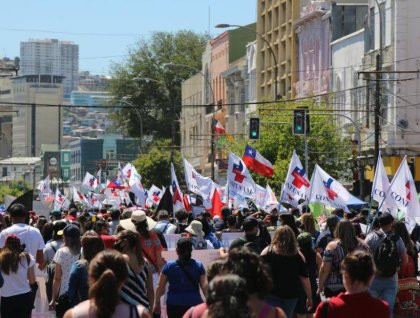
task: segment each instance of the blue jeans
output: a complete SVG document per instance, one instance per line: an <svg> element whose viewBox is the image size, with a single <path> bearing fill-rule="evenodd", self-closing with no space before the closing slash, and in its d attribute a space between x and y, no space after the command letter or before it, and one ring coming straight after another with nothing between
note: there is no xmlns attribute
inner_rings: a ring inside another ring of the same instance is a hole
<svg viewBox="0 0 420 318"><path fill-rule="evenodd" d="M390 312L390 317L393 318L393 311L396 297L398 289L398 282L396 274L395 277L388 278L380 277L375 277L371 286L369 290L370 293L373 297L381 299L387 302L389 306Z"/></svg>
<svg viewBox="0 0 420 318"><path fill-rule="evenodd" d="M270 305L272 306L279 307L284 311L287 317L288 318L292 318L294 313L294 310L296 306L298 300L297 296L296 298L282 298L271 295L266 298L266 302Z"/></svg>

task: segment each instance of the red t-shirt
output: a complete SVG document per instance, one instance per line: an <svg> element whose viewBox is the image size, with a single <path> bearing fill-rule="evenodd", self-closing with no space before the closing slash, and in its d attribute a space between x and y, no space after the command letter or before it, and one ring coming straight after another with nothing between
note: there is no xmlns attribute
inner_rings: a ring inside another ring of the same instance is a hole
<svg viewBox="0 0 420 318"><path fill-rule="evenodd" d="M328 305L327 318L365 318L363 317L387 318L390 316L389 307L385 301L374 298L367 292L355 294L349 294L341 293L337 296L330 299ZM317 308L314 318L323 318L323 308L326 304L322 301Z"/></svg>
<svg viewBox="0 0 420 318"><path fill-rule="evenodd" d="M99 236L102 240L104 244L106 249L112 249L114 245L115 241L116 243L116 238L110 235L106 235L102 234L103 235L99 235Z"/></svg>

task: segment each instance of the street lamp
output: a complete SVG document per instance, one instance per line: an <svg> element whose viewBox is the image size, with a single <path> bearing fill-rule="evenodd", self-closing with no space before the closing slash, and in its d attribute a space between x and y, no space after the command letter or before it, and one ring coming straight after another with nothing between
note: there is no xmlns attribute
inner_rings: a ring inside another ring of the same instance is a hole
<svg viewBox="0 0 420 318"><path fill-rule="evenodd" d="M247 26L238 25L234 24L218 24L214 27L217 28L227 28L234 27L243 28L249 30L253 32L264 41L268 48L271 54L274 61L274 88L275 100L278 100L278 65L276 56L272 47L265 37L261 34L255 30Z"/></svg>
<svg viewBox="0 0 420 318"><path fill-rule="evenodd" d="M165 63L161 65L163 66L161 67L184 67L196 72L200 74L204 79L211 92L212 98L213 107L212 111L211 132L211 179L215 181L215 170L214 166L215 162L215 133L214 129L215 121L215 113L214 109L215 103L215 98L213 88L210 81L206 75L199 69L186 64L174 63Z"/></svg>
<svg viewBox="0 0 420 318"><path fill-rule="evenodd" d="M136 113L139 118L140 126L140 152L142 152L143 148L142 149L143 143L143 128L142 117L140 112L137 107L127 100L131 97L127 96L123 96L121 100L124 103L134 109Z"/></svg>

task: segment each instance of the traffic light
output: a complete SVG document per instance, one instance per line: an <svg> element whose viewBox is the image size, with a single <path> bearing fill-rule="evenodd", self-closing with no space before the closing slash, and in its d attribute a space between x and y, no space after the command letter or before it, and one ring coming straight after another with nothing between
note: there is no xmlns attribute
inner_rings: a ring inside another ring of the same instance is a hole
<svg viewBox="0 0 420 318"><path fill-rule="evenodd" d="M309 133L310 129L309 116L309 112L307 108L296 108L295 110L294 108L293 125L293 134L296 135L304 135Z"/></svg>
<svg viewBox="0 0 420 318"><path fill-rule="evenodd" d="M251 117L249 123L249 139L259 139L260 133L260 119L255 117Z"/></svg>

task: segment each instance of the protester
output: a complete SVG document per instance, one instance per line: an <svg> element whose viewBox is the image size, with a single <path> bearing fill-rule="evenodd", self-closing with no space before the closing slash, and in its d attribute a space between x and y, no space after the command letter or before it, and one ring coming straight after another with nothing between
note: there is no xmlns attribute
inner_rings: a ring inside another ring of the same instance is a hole
<svg viewBox="0 0 420 318"><path fill-rule="evenodd" d="M314 318L343 318L366 317L385 318L389 317L389 310L387 302L373 298L368 291L374 277L375 269L372 257L367 251L357 250L346 255L341 265L343 280L345 291L325 302L320 303L316 311Z"/></svg>
<svg viewBox="0 0 420 318"><path fill-rule="evenodd" d="M36 293L37 287L35 279L35 272L34 268L35 262L33 256L26 252L21 244L19 237L14 234L10 234L6 237L4 246L0 253L0 262L1 276L3 277L4 283L1 288L1 301L0 316L5 318L9 317L30 318L35 298L34 293Z"/></svg>
<svg viewBox="0 0 420 318"><path fill-rule="evenodd" d="M237 228L237 220L235 216L231 215L229 215L227 219L227 228L225 228L221 231L224 232L238 232L241 230Z"/></svg>
<svg viewBox="0 0 420 318"><path fill-rule="evenodd" d="M404 267L401 267L398 273L398 292L396 297L396 301L394 309L394 313L404 316L410 315L415 316L415 311L417 308L415 296L419 288L419 284L417 280L418 272L418 254L417 249L410 237L404 221L397 221L394 225L394 233L401 238L407 250L408 260Z"/></svg>
<svg viewBox="0 0 420 318"><path fill-rule="evenodd" d="M277 229L271 245L265 248L261 254L262 258L268 265L271 271L271 275L273 279L274 287L266 301L272 305L282 308L288 318L292 318L299 295L299 287L301 283L306 293L307 300L306 305L309 311L312 307L313 303L311 287L307 269L303 255L298 251L296 238L291 228L286 224Z"/></svg>
<svg viewBox="0 0 420 318"><path fill-rule="evenodd" d="M339 220L337 216L331 216L327 218L325 225L326 227L324 231L320 233L320 234L315 244L318 253L319 252L322 256L323 254L325 249L329 242L330 242L334 239L334 235L335 229L339 221Z"/></svg>
<svg viewBox="0 0 420 318"><path fill-rule="evenodd" d="M344 291L342 276L340 272L340 264L348 252L349 253L356 249L363 249L368 250L368 247L363 242L363 241L357 238L354 227L351 221L343 219L344 220L339 221L335 230L335 239L328 244L325 249L319 274L318 290L318 294L323 294L327 297L335 296Z"/></svg>
<svg viewBox="0 0 420 318"><path fill-rule="evenodd" d="M212 230L211 226L209 223L208 219L203 217L203 218L198 217L197 220L201 222L203 226L202 227L204 234L204 239L210 242L214 249L219 249L221 246L222 248L222 242L218 239L216 235Z"/></svg>
<svg viewBox="0 0 420 318"><path fill-rule="evenodd" d="M318 272L322 262L322 259L319 253L316 253L312 247L313 239L312 235L307 232L302 232L297 238L298 245L300 253L304 256L309 277L311 288L312 294L313 304L312 308L308 310L306 304L306 294L304 289L301 285L298 300L295 311L298 318L312 318L314 312L318 305L320 301L320 297L317 293L318 284L317 283Z"/></svg>
<svg viewBox="0 0 420 318"><path fill-rule="evenodd" d="M402 239L393 233L393 229L394 217L390 214L385 212L380 215L378 219L379 220L380 230L369 233L365 241L374 257L375 265L377 269L373 282L369 290L372 296L384 300L388 303L391 316L393 312L398 286L398 271L400 267L405 268L408 260L407 250Z"/></svg>
<svg viewBox="0 0 420 318"><path fill-rule="evenodd" d="M105 249L103 241L96 235L86 232L83 236L81 240L81 244L83 252L83 257L79 260L72 264L70 271L69 281L69 285L67 294L70 300L72 307L83 301L88 300L88 292L89 288L88 283L88 273L89 265L91 261L97 254Z"/></svg>
<svg viewBox="0 0 420 318"><path fill-rule="evenodd" d="M249 296L245 280L237 275L232 274L222 275L217 277L209 284L208 295L206 302L208 310L201 317L216 318L236 317L239 318L251 318L252 314L249 309L247 304Z"/></svg>
<svg viewBox="0 0 420 318"><path fill-rule="evenodd" d="M97 220L93 225L93 227L94 231L98 234L99 238L103 241L104 244L107 249L113 248L114 244L116 240L114 236L110 235L109 236L109 232L108 223L103 220Z"/></svg>
<svg viewBox="0 0 420 318"><path fill-rule="evenodd" d="M320 234L320 233L315 227L315 221L313 215L310 213L305 213L301 215L302 228L303 232L306 232L308 233L312 236L313 242L314 247L316 242Z"/></svg>
<svg viewBox="0 0 420 318"><path fill-rule="evenodd" d="M118 233L116 242L114 248L123 254L127 262L128 276L121 290L120 295L122 301L126 303L135 305L139 304L150 310L154 302L153 279L151 271L148 265L143 258L139 233L128 230L124 230Z"/></svg>
<svg viewBox="0 0 420 318"><path fill-rule="evenodd" d="M75 224L69 224L63 229L64 246L59 249L56 253L53 260L55 263L55 272L52 293L52 298L49 305L50 310L56 309L55 310L57 318L61 318L64 314L71 306L71 301L67 294L70 275L70 270L73 263L80 259L81 242L80 241L80 230Z"/></svg>
<svg viewBox="0 0 420 318"><path fill-rule="evenodd" d="M53 225L54 228L52 240L53 241L47 242L43 251L43 255L44 261L42 265L40 265L40 269L43 270L45 269L45 282L47 298L50 303L52 296L52 289L54 277L55 269L55 264L53 261L55 255L58 250L62 247L63 243L63 230L67 225L65 222L60 220L61 221L55 221Z"/></svg>
<svg viewBox="0 0 420 318"><path fill-rule="evenodd" d="M296 223L295 219L293 215L289 213L284 213L279 216L279 217L281 225L284 226L286 225L290 227L292 230L295 236L295 239L300 233L300 231L297 226Z"/></svg>
<svg viewBox="0 0 420 318"><path fill-rule="evenodd" d="M89 293L89 299L79 304L66 312L64 318L86 318L107 317L111 318L130 317L151 318L145 308L139 304L137 306L126 304L120 301L119 296L120 289L128 275L127 270L126 262L123 256L118 252L114 250L104 250L95 256L91 262L89 268L89 279L91 286Z"/></svg>
<svg viewBox="0 0 420 318"><path fill-rule="evenodd" d="M167 284L169 283L166 304L168 318L181 318L189 308L203 302L200 293L200 288L204 295L207 291L207 280L204 267L202 263L191 258L193 247L192 239L187 238L178 239L176 251L178 256L178 260L167 262L163 268L159 278L154 301L153 312L157 313L161 313L160 303Z"/></svg>
<svg viewBox="0 0 420 318"><path fill-rule="evenodd" d="M9 227L0 232L0 248L4 247L7 236L11 234L15 234L19 238L21 243L24 248L29 254L33 256L37 264L42 265L43 263L43 251L45 244L42 236L39 230L29 225L25 224L25 220L28 218L28 213L25 207L21 204L17 203L12 205L9 210L12 226Z"/></svg>
<svg viewBox="0 0 420 318"><path fill-rule="evenodd" d="M236 248L240 246L247 246L251 249L258 254L268 245L267 241L261 236L260 226L258 221L254 217L249 217L244 220L242 227L244 231L245 236L234 240L231 244L229 248L231 249Z"/></svg>
<svg viewBox="0 0 420 318"><path fill-rule="evenodd" d="M118 233L122 229L130 230L136 232L140 234L141 247L143 256L147 259L151 267L153 273L157 273L160 272L164 264L164 261L161 254L162 250L162 246L159 238L156 233L150 231L155 227L156 223L153 219L147 216L143 210L135 210L131 215L130 219L121 220L117 230Z"/></svg>
<svg viewBox="0 0 420 318"><path fill-rule="evenodd" d="M183 233L185 229L188 225L188 214L187 212L183 210L180 210L175 213L176 222L175 225L176 227L175 234L179 234Z"/></svg>
<svg viewBox="0 0 420 318"><path fill-rule="evenodd" d="M191 240L194 249L197 250L214 249L214 246L211 244L212 243L204 238L205 234L203 230L203 224L201 221L197 220L193 220L190 224L185 230L185 232L189 233L187 235Z"/></svg>
<svg viewBox="0 0 420 318"><path fill-rule="evenodd" d="M111 219L111 220L109 223L109 233L112 235L116 234L117 226L119 225L120 221L120 216L121 214L119 209L111 209L110 213Z"/></svg>

